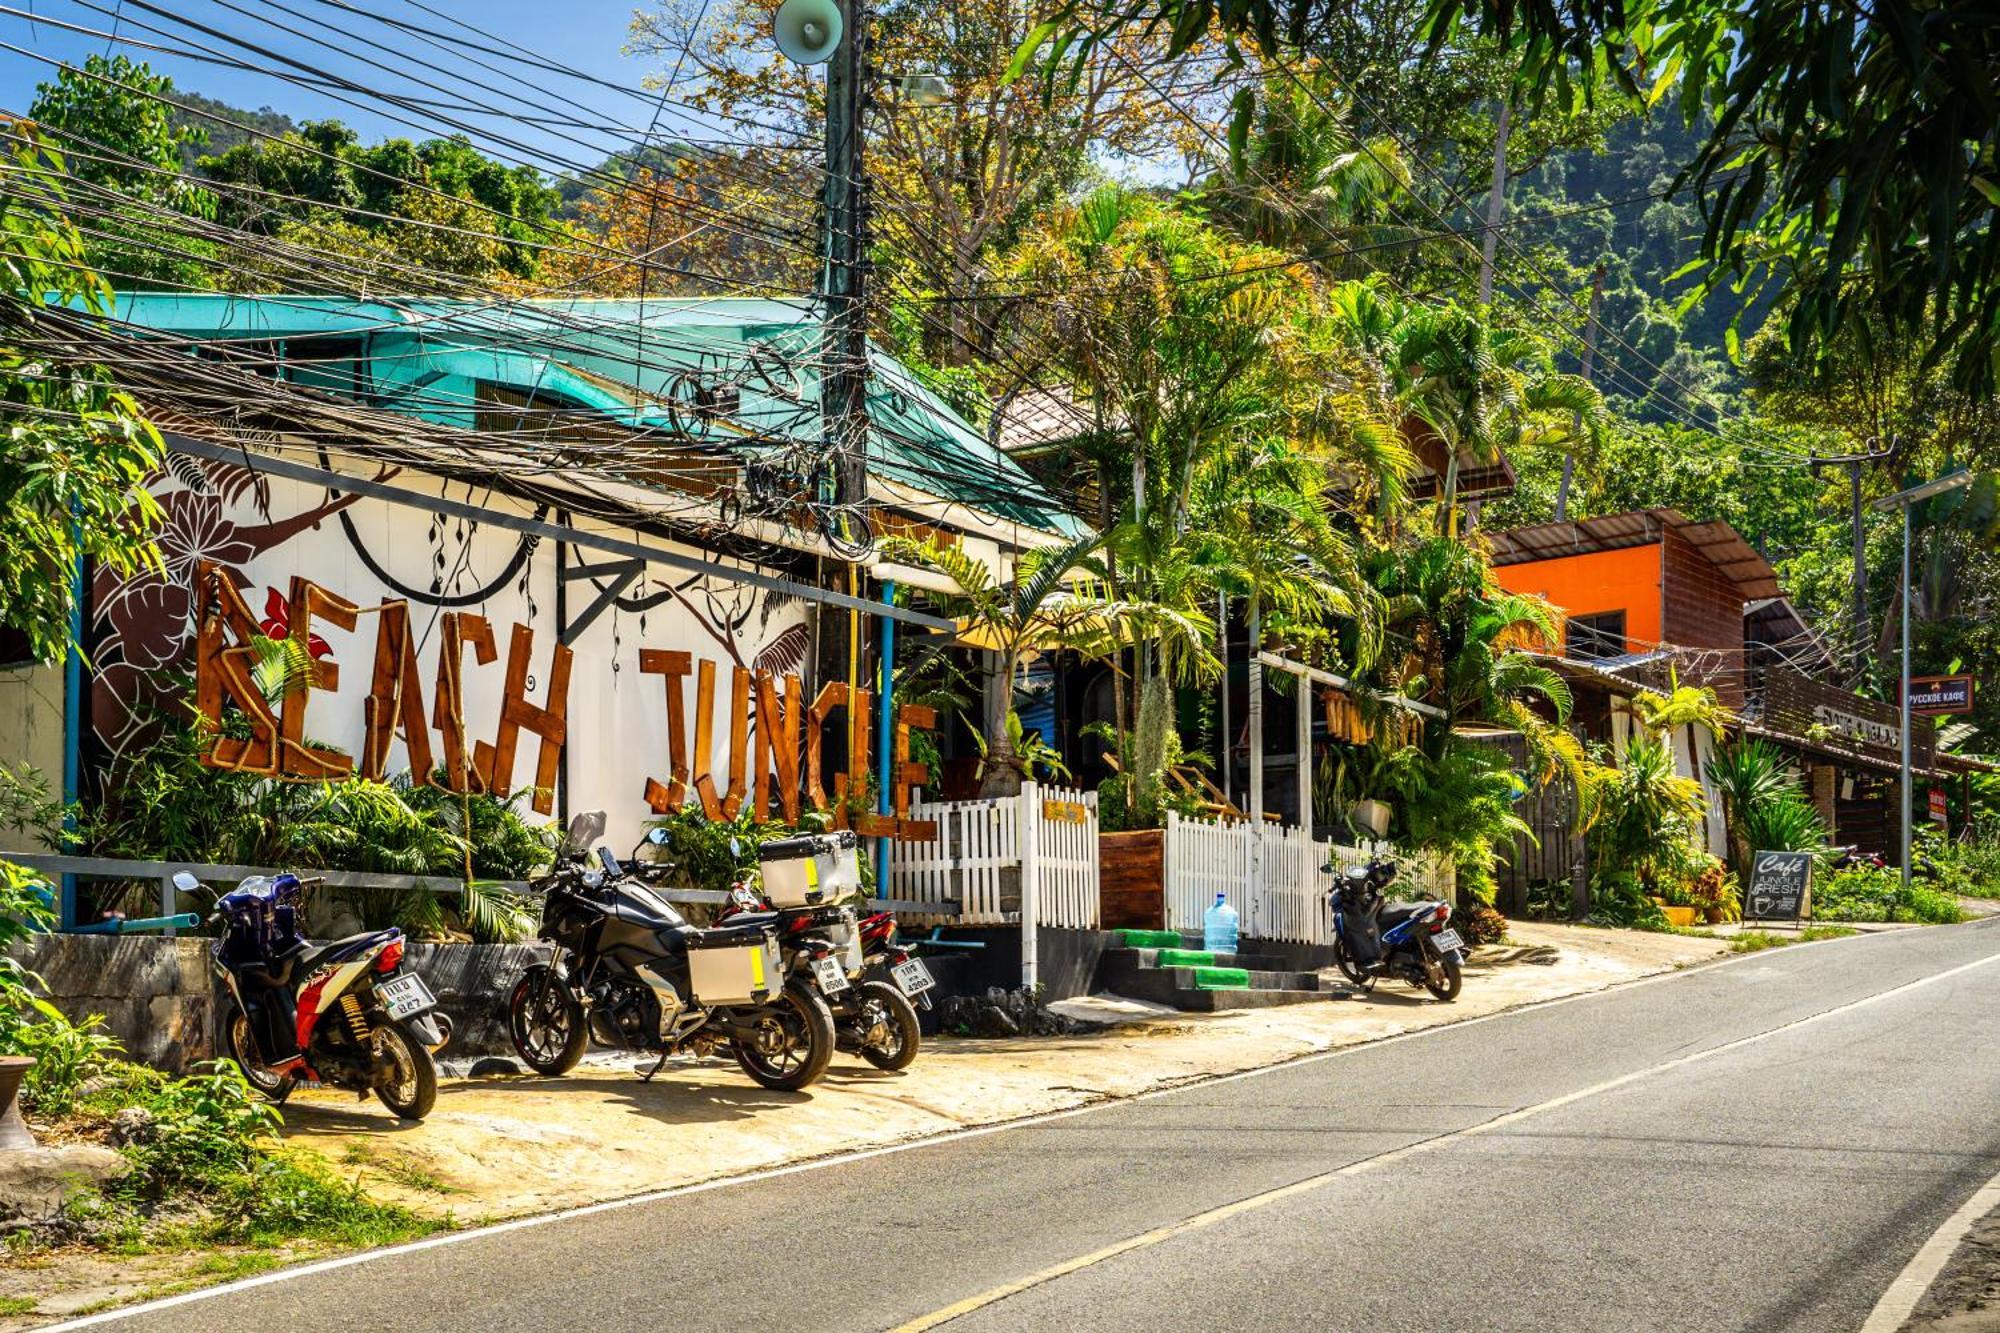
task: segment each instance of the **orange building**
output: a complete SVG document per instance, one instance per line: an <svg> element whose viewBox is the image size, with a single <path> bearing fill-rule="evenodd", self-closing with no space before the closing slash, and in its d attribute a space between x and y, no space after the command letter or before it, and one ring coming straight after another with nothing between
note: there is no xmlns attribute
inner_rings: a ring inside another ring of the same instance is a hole
<svg viewBox="0 0 2000 1333"><path fill-rule="evenodd" d="M1485 534L1498 582L1510 591L1540 595L1562 611L1566 619L1564 644L1548 646L1570 660L1601 661L1665 652L1677 663L1683 681L1710 684L1725 703L1740 707L1744 698L1744 615L1747 602L1779 595L1777 577L1768 562L1725 522L1695 523L1673 509L1651 509L1580 521L1542 524Z"/></svg>

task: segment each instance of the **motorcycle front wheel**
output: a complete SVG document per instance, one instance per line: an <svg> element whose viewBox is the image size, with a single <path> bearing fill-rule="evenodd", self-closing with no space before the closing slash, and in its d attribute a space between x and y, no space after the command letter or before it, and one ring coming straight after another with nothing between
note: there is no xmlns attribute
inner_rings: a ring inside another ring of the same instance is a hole
<svg viewBox="0 0 2000 1333"><path fill-rule="evenodd" d="M250 1086L265 1099L275 1104L283 1103L297 1086L297 1080L292 1076L275 1072L266 1065L255 1041L247 1016L241 1008L232 1006L225 1028L230 1057L238 1064Z"/></svg>
<svg viewBox="0 0 2000 1333"><path fill-rule="evenodd" d="M547 1077L568 1073L581 1059L589 1042L589 1032L582 1006L562 979L546 963L529 967L512 992L508 1005L510 1037L519 1055L532 1070Z"/></svg>
<svg viewBox="0 0 2000 1333"><path fill-rule="evenodd" d="M376 1054L388 1069L374 1087L375 1094L391 1112L401 1119L419 1122L432 1110L437 1096L437 1071L430 1051L402 1022L391 1022L375 1029L373 1039Z"/></svg>
<svg viewBox="0 0 2000 1333"><path fill-rule="evenodd" d="M1343 936L1337 936L1335 943L1336 964L1343 977L1358 990L1364 993L1371 991L1377 979L1375 975L1368 973L1353 959Z"/></svg>
<svg viewBox="0 0 2000 1333"><path fill-rule="evenodd" d="M920 1045L920 1027L914 1007L898 988L887 982L867 981L858 986L860 997L850 1026L861 1033L860 1053L871 1065L886 1071L902 1070L915 1061Z"/></svg>
<svg viewBox="0 0 2000 1333"><path fill-rule="evenodd" d="M1426 960L1424 985L1439 1001L1449 1002L1457 998L1462 986L1462 978L1460 962L1456 956L1433 957Z"/></svg>
<svg viewBox="0 0 2000 1333"><path fill-rule="evenodd" d="M834 1052L836 1037L833 1018L824 1000L799 981L788 983L781 995L756 1016L752 1037L735 1039L731 1045L743 1071L762 1086L776 1090L797 1091L815 1082L824 1072Z"/></svg>

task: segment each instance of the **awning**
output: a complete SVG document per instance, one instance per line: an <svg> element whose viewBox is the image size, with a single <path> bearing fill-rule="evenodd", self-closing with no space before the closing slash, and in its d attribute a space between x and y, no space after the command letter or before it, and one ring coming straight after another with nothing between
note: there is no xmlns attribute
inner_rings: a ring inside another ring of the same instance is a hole
<svg viewBox="0 0 2000 1333"><path fill-rule="evenodd" d="M1889 774L1900 774L1900 764L1824 742L1805 738L1756 723L1744 723L1741 728L1743 735L1764 738L1784 747L1826 759L1847 767L1862 768ZM1912 773L1918 777L1941 781L1952 776L1943 770L1913 766Z"/></svg>

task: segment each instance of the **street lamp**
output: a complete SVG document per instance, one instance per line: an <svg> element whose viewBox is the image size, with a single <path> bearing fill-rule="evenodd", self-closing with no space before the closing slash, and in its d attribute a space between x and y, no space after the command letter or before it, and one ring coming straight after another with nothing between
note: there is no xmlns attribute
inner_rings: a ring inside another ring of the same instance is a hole
<svg viewBox="0 0 2000 1333"><path fill-rule="evenodd" d="M1901 507L1903 516L1902 578L1900 704L1901 725L1900 824L1901 878L1906 890L1912 881L1912 715L1910 703L1911 653L1910 619L1912 596L1911 583L1912 505L1967 485L1973 480L1970 471L1960 469L1934 480L1874 501L1872 507L1878 511Z"/></svg>

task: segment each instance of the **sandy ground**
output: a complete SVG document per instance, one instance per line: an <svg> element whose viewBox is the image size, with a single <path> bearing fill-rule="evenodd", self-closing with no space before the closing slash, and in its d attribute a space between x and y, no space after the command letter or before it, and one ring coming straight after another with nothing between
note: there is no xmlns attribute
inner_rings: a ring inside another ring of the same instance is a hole
<svg viewBox="0 0 2000 1333"><path fill-rule="evenodd" d="M420 1125L403 1125L374 1103L323 1093L301 1094L285 1107L285 1137L360 1178L369 1192L464 1225L578 1205L1122 1097L1607 986L1716 958L1727 948L1718 940L1516 922L1509 943L1479 951L1457 1002L1443 1005L1403 985L1384 985L1368 996L1233 1013L1149 1017L1096 1035L1054 1039L934 1039L910 1069L889 1075L843 1055L813 1089L792 1095L759 1089L729 1061L671 1062L651 1084L640 1081L633 1062L591 1061L563 1079L514 1076L444 1081L433 1115ZM32 1296L45 1318L190 1275L161 1259L110 1261L81 1255L27 1269L0 1262L0 1297Z"/></svg>

